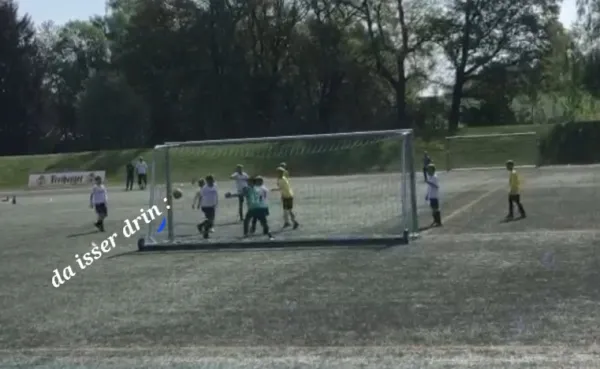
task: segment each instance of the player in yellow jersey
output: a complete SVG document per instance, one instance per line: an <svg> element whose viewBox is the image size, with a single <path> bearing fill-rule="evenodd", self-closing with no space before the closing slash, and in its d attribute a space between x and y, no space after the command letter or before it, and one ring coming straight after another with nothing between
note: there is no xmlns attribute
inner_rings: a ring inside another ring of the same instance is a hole
<svg viewBox="0 0 600 369"><path fill-rule="evenodd" d="M509 205L509 212L506 218L508 220L512 220L514 216L513 208L515 203L517 205L521 218L526 218L526 213L522 204L520 200L520 178L517 172L514 168L514 161L510 160L506 162L506 167L509 172L509 195L508 199Z"/></svg>
<svg viewBox="0 0 600 369"><path fill-rule="evenodd" d="M293 229L297 229L299 226L293 211L294 199L294 194L288 177L287 176L287 170L281 166L276 169L278 174L277 183L277 188L272 191L279 191L281 195L283 209L284 225L283 227L286 228L293 225ZM290 225L290 218L292 222Z"/></svg>

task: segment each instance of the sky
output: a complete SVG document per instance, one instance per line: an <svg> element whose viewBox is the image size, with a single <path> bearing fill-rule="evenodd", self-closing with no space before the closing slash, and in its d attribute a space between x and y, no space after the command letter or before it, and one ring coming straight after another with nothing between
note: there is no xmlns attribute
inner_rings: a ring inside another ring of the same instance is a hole
<svg viewBox="0 0 600 369"><path fill-rule="evenodd" d="M21 14L28 13L36 24L40 24L45 21L52 21L57 24L63 24L70 20L85 20L94 15L104 14L105 8L105 0L16 0L19 4ZM576 0L563 0L561 11L560 20L568 28L576 19Z"/></svg>

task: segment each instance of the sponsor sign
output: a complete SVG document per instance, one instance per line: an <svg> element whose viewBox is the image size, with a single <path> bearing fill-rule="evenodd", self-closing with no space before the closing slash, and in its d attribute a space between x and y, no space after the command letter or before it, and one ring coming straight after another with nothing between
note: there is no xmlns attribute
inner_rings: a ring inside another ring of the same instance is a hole
<svg viewBox="0 0 600 369"><path fill-rule="evenodd" d="M94 177L99 176L105 181L105 171L75 171L73 172L59 172L35 173L29 175L28 186L30 188L46 188L61 187L84 186L91 186L94 182Z"/></svg>

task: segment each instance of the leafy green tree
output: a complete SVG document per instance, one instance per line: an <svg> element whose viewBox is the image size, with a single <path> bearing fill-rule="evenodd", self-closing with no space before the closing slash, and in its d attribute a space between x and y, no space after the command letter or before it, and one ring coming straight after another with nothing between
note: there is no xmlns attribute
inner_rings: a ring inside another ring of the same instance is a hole
<svg viewBox="0 0 600 369"><path fill-rule="evenodd" d="M558 4L552 0L500 0L496 1L474 0L448 0L443 11L435 23L439 42L452 66L454 72L451 107L448 118L450 133L457 130L460 117L461 102L465 84L490 63L499 63L511 66L536 62L549 44L547 23L555 21L558 13Z"/></svg>
<svg viewBox="0 0 600 369"><path fill-rule="evenodd" d="M43 93L42 84L44 73L40 52L35 37L34 27L28 16L19 17L17 4L11 0L0 0L0 111L2 115L0 122L0 149L3 154L18 154L38 152L37 144L42 133L40 129Z"/></svg>

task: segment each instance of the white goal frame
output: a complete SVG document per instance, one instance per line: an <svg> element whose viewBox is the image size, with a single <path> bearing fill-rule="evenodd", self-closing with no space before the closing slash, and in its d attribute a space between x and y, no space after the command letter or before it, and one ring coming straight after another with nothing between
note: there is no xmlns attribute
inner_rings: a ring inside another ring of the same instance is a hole
<svg viewBox="0 0 600 369"><path fill-rule="evenodd" d="M535 137L537 154L534 165L517 165L517 167L541 167L541 159L539 150L540 144L540 138L538 133L534 131L530 131L528 132L506 133L473 135L462 135L448 136L445 138L444 153L445 151L446 169L447 171L456 170L469 170L492 169L504 168L501 166L490 166L480 167L458 168L453 167L452 156L451 152L452 142L455 141L467 139L485 139L489 138L529 136Z"/></svg>
<svg viewBox="0 0 600 369"><path fill-rule="evenodd" d="M237 248L301 246L317 246L336 245L340 246L361 245L382 245L407 244L409 240L418 237L419 229L417 203L416 198L417 194L415 168L414 141L414 133L412 129L388 130L310 135L280 136L249 138L176 142L168 142L154 147L152 164L150 170L150 207L156 205L155 191L157 176L164 176L165 182L166 199L167 241L161 241L152 238L152 230L159 220L153 220L149 225L146 237L138 240L138 251L162 251ZM396 136L402 140L401 150L398 154L401 158L401 171L399 175L398 190L401 196L398 213L402 220L402 229L398 230L397 234L388 236L340 237L328 237L304 239L300 238L269 241L263 240L234 242L214 240L182 243L177 241L174 229L173 214L173 184L171 178L170 150L175 148L264 143L319 139L350 139L354 137L375 137L378 136ZM157 161L164 163L164 173L157 173Z"/></svg>

